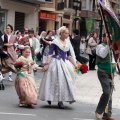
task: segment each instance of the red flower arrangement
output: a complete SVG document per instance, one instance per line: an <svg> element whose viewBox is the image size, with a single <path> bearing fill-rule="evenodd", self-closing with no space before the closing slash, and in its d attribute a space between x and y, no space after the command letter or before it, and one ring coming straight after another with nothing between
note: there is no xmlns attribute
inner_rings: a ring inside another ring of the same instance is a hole
<svg viewBox="0 0 120 120"><path fill-rule="evenodd" d="M23 67L23 62L16 62L14 66L15 66L16 69L21 69L22 65Z"/></svg>
<svg viewBox="0 0 120 120"><path fill-rule="evenodd" d="M87 72L88 70L88 66L85 64L83 64L80 69L81 73L83 74Z"/></svg>
<svg viewBox="0 0 120 120"><path fill-rule="evenodd" d="M83 73L81 74L83 74L87 72L88 70L88 66L85 64L80 64L79 62L78 67L78 68L74 70L77 74Z"/></svg>
<svg viewBox="0 0 120 120"><path fill-rule="evenodd" d="M23 62L17 62L15 63L15 67L17 70L18 76L25 77L26 75L22 72L21 67L23 66Z"/></svg>

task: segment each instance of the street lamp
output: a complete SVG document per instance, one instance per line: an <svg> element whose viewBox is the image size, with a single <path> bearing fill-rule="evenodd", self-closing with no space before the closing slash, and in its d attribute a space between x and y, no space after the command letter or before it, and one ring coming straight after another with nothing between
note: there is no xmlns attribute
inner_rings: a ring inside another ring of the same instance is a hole
<svg viewBox="0 0 120 120"><path fill-rule="evenodd" d="M77 17L77 12L78 10L81 11L81 0L73 0L73 8L75 11L75 17ZM75 29L76 27L76 19L75 21Z"/></svg>

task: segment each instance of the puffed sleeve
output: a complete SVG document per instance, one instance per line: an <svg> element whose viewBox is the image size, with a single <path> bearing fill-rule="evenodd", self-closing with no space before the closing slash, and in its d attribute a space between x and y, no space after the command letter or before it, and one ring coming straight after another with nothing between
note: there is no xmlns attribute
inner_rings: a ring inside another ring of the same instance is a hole
<svg viewBox="0 0 120 120"><path fill-rule="evenodd" d="M105 58L109 52L109 46L108 45L104 46L101 44L99 44L96 48L96 54L102 58Z"/></svg>
<svg viewBox="0 0 120 120"><path fill-rule="evenodd" d="M50 47L50 49L48 55L52 55L55 49L56 44L55 46L55 44L51 44Z"/></svg>
<svg viewBox="0 0 120 120"><path fill-rule="evenodd" d="M35 53L39 53L40 49L40 44L38 39L36 39L36 44Z"/></svg>

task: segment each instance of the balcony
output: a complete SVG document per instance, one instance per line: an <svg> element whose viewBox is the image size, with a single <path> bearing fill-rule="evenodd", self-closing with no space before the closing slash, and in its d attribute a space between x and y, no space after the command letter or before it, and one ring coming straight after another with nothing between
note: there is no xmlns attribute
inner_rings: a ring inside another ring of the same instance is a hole
<svg viewBox="0 0 120 120"><path fill-rule="evenodd" d="M99 14L96 12L86 10L82 10L80 14L80 17L87 18L91 17L97 20L100 20L101 19Z"/></svg>
<svg viewBox="0 0 120 120"><path fill-rule="evenodd" d="M64 13L64 2L60 1L54 1L52 2L46 2L45 4L41 4L40 6L40 10L53 12L58 13Z"/></svg>
<svg viewBox="0 0 120 120"><path fill-rule="evenodd" d="M44 3L45 3L45 0L11 0L11 1L23 3L33 5Z"/></svg>

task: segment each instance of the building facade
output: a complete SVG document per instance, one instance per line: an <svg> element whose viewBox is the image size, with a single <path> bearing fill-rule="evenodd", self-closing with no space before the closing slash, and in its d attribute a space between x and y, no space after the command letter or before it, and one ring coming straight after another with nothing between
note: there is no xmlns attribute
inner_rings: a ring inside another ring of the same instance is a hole
<svg viewBox="0 0 120 120"><path fill-rule="evenodd" d="M77 10L77 15L76 12L73 8L74 3L73 0L0 0L0 30L3 31L5 30L5 26L8 24L14 25L13 26L15 30L18 30L23 31L23 28L26 27L32 28L36 31L40 31L40 32L44 30L46 31L55 29L56 30L61 26L63 25L69 28L70 32L71 35L72 33L72 31L75 27L75 22L73 19L74 15L79 16L82 18L81 22L77 21L76 24L76 28L80 29L80 35L86 37L87 35L88 34L86 30L85 19L91 17L95 19L95 31L96 29L99 33L100 25L100 21L101 19L98 13L95 2L97 0L81 0L82 4L81 9L83 10ZM118 12L117 5L117 4L119 0L110 0L112 1L111 3L113 8L116 14Z"/></svg>
<svg viewBox="0 0 120 120"><path fill-rule="evenodd" d="M88 18L94 18L95 20L95 29L94 29L99 35L101 27L101 18L99 14L98 13L97 6L95 2L97 1L95 0L82 0L82 10L80 14L81 19L82 17L82 22L80 24L80 29L81 33L80 31L81 36L87 36L88 32L86 30L85 19ZM117 0L111 0L110 3L111 1L111 5L115 13L117 14ZM102 28L103 30L101 31L105 32L104 29L103 29L104 27L103 28L104 25L102 25ZM103 21L102 23L103 24Z"/></svg>
<svg viewBox="0 0 120 120"><path fill-rule="evenodd" d="M48 31L46 30L51 30L55 29L56 30L61 26L67 26L65 27L69 28L70 32L71 35L72 31L73 27L74 29L73 17L75 13L75 10L73 8L73 0L47 0L45 4L41 4L40 7L40 13L46 12L44 13L51 15L51 18L53 15L55 19L44 18L44 17L39 16L40 19L39 20L40 22L39 23L40 31L44 30ZM78 28L78 25L77 26Z"/></svg>
<svg viewBox="0 0 120 120"><path fill-rule="evenodd" d="M88 34L87 29L86 31L86 26L85 19L88 18L93 18L95 21L95 26L94 30L99 33L100 32L99 29L100 19L101 21L100 15L98 13L98 9L97 11L95 0L82 0L82 9L80 15L81 19L82 17L82 22L80 24L80 32L81 30L80 34L81 36L85 36L85 38Z"/></svg>
<svg viewBox="0 0 120 120"><path fill-rule="evenodd" d="M40 6L39 19L39 29L40 33L42 31L46 31L55 29L59 28L61 23L59 22L61 22L62 14L65 12L63 11L64 7L63 9L58 11L56 7L57 5L57 1L55 0L47 0L45 4L41 4Z"/></svg>
<svg viewBox="0 0 120 120"><path fill-rule="evenodd" d="M31 0L30 2L27 0L22 1L22 0L21 1L17 0L0 0L0 7L1 5L0 12L0 30L3 31L4 31L7 24L11 24L14 28L14 30L18 30L23 31L24 27L34 28L32 29L37 30L38 26L38 10L37 12L38 5L45 2L44 0L36 0L36 2L35 2Z"/></svg>

